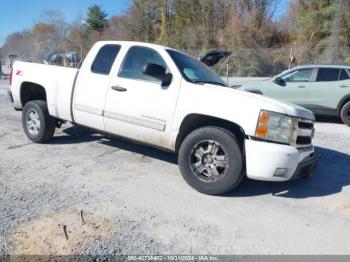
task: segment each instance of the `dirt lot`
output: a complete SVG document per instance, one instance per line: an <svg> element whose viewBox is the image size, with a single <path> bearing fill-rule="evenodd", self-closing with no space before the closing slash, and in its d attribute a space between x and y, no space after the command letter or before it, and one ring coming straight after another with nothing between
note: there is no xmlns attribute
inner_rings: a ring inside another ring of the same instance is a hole
<svg viewBox="0 0 350 262"><path fill-rule="evenodd" d="M238 190L226 196L218 197L202 195L186 185L177 168L175 155L100 135L78 126L67 125L56 132L55 139L48 145L33 144L24 135L21 125L21 113L13 111L5 96L6 85L0 85L0 254L212 254L350 254L350 128L337 123L317 123L315 143L320 162L315 176L310 179L284 183L270 183L245 180Z"/></svg>

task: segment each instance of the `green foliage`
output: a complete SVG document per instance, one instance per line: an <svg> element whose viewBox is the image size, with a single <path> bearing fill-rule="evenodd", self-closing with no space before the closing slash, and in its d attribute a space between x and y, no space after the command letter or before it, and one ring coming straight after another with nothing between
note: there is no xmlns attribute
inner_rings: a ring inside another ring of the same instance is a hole
<svg viewBox="0 0 350 262"><path fill-rule="evenodd" d="M321 1L316 4L313 0L309 5L305 4L303 6L300 10L300 14L297 21L297 26L298 34L305 42L308 41L308 37L314 32L313 45L317 45L318 42L322 39L330 36L332 27L333 26L332 19L336 12L336 7L334 4L326 5Z"/></svg>
<svg viewBox="0 0 350 262"><path fill-rule="evenodd" d="M103 32L106 27L107 27L108 23L107 16L108 16L98 5L94 5L90 7L89 7L86 21L87 29L90 31L94 31Z"/></svg>
<svg viewBox="0 0 350 262"><path fill-rule="evenodd" d="M299 45L309 48L313 48L316 52L314 56L318 62L335 63L340 60L344 60L347 54L347 49L340 51L338 47L350 45L350 18L349 14L350 10L350 5L348 0L295 0L292 5L294 7L294 11L289 15L294 18L295 38Z"/></svg>
<svg viewBox="0 0 350 262"><path fill-rule="evenodd" d="M161 11L161 0L134 0L128 11L126 16L124 18L124 22L120 24L128 35L128 40L139 41L151 42L155 42L159 38L161 18L160 19Z"/></svg>

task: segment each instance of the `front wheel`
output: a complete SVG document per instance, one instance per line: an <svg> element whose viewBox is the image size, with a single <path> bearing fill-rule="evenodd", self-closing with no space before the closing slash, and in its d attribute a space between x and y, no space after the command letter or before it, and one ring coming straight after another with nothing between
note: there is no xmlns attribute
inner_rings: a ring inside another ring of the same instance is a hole
<svg viewBox="0 0 350 262"><path fill-rule="evenodd" d="M27 137L32 141L36 143L44 143L48 141L53 137L55 129L55 119L49 115L46 101L36 100L35 101L31 101L27 103L24 107L22 114L22 123L24 131Z"/></svg>
<svg viewBox="0 0 350 262"><path fill-rule="evenodd" d="M345 125L350 126L350 101L346 103L345 103L342 108L340 114L341 119Z"/></svg>
<svg viewBox="0 0 350 262"><path fill-rule="evenodd" d="M179 166L182 175L189 185L201 193L212 195L220 195L231 191L239 185L243 178L243 158L240 148L234 135L228 131L224 129L216 127L204 127L194 131L187 136L181 145L178 158Z"/></svg>

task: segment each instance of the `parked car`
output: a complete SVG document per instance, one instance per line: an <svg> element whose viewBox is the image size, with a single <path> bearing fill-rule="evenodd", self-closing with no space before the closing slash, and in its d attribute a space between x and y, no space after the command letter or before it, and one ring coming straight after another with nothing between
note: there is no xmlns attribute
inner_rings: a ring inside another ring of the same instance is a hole
<svg viewBox="0 0 350 262"><path fill-rule="evenodd" d="M237 86L239 89L257 93L283 100L302 106L311 110L315 113L321 115L328 115L340 117L346 125L350 126L350 66L328 65L310 65L306 66L299 66L283 72L275 77L268 80L242 82Z"/></svg>
<svg viewBox="0 0 350 262"><path fill-rule="evenodd" d="M55 65L63 66L68 67L72 67L77 68L81 61L80 55L78 53L74 52L69 52L62 54L57 53L53 52L48 52L44 57L43 62L44 64Z"/></svg>
<svg viewBox="0 0 350 262"><path fill-rule="evenodd" d="M314 114L309 110L262 96L228 88L220 77L200 61L172 48L152 44L133 42L98 42L92 48L79 69L68 68L49 65L18 62L14 64L13 76L9 96L17 110L22 110L22 122L25 133L30 140L39 143L47 142L53 137L56 123L68 121L149 145L178 153L178 163L184 179L195 189L206 194L220 194L228 192L237 187L245 175L253 179L273 181L284 181L313 174L316 162L312 139L314 131Z"/></svg>

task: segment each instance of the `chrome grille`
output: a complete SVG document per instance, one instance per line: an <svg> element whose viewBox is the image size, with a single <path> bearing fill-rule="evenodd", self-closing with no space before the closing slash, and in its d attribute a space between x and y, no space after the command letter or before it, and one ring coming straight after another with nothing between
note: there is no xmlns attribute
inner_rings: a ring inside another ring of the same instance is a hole
<svg viewBox="0 0 350 262"><path fill-rule="evenodd" d="M298 118L295 124L295 133L294 137L295 145L298 148L304 148L312 146L312 139L314 135L314 123L312 120L302 119Z"/></svg>

